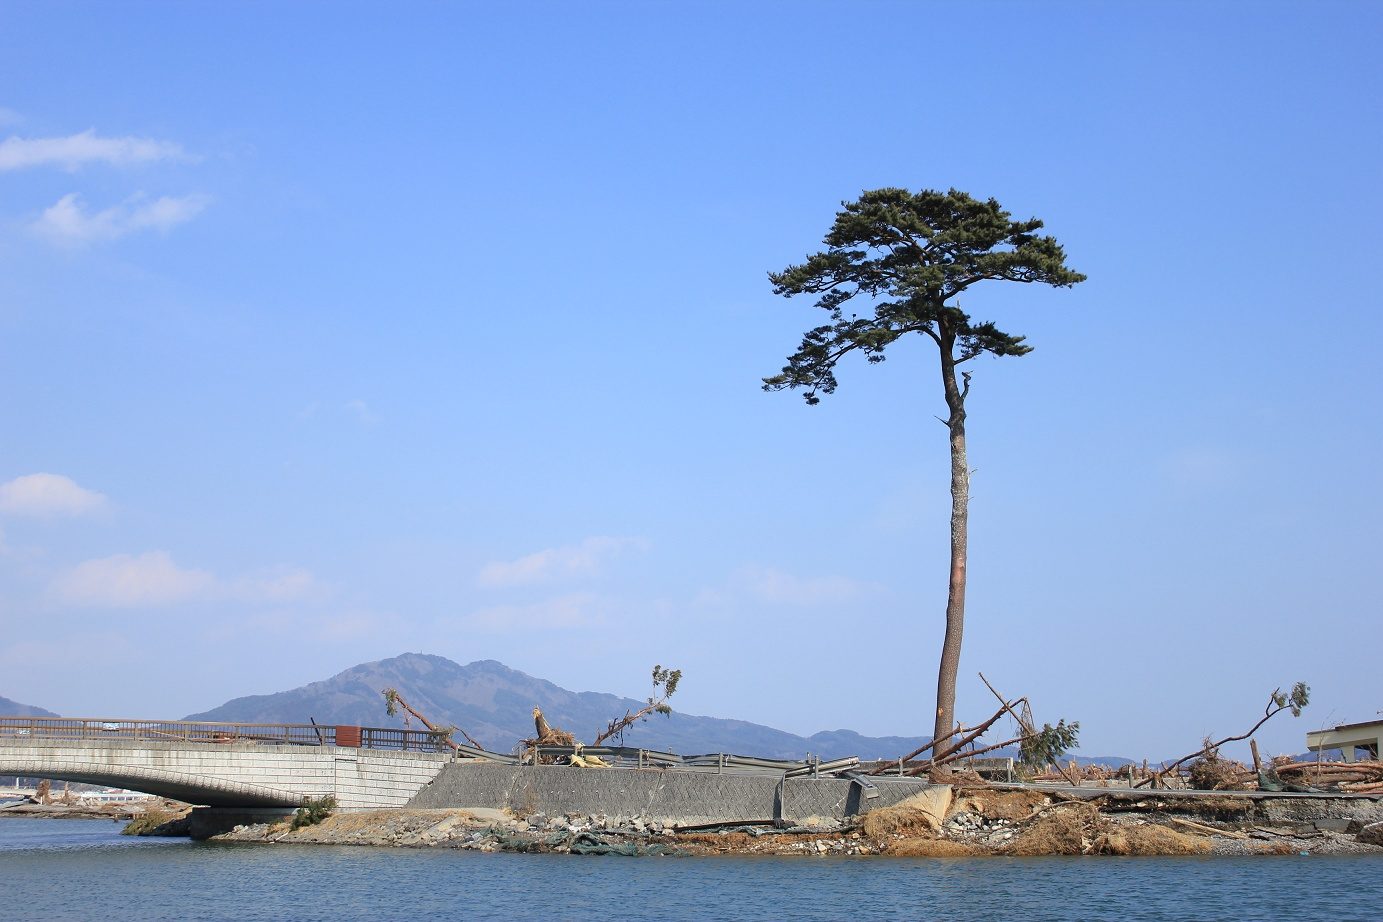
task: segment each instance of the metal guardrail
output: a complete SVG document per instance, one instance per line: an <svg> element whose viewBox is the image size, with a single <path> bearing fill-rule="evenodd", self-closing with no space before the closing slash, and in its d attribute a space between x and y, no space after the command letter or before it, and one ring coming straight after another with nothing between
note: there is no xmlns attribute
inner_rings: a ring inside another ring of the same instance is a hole
<svg viewBox="0 0 1383 922"><path fill-rule="evenodd" d="M539 746L537 750L538 760L551 759L558 764L579 752L583 756L597 756L614 768L644 769L649 768L714 773L756 774L791 777L812 777L836 775L857 769L860 761L854 757L825 762L815 759L800 761L771 759L724 753L714 753L683 756L673 753L625 747L595 747Z"/></svg>
<svg viewBox="0 0 1383 922"><path fill-rule="evenodd" d="M279 724L133 720L120 718L48 718L27 717L0 717L0 739L129 740L152 742L182 742L216 745L235 743L316 746L338 745L380 750L424 752L443 752L449 748L438 735L427 731L310 724Z"/></svg>

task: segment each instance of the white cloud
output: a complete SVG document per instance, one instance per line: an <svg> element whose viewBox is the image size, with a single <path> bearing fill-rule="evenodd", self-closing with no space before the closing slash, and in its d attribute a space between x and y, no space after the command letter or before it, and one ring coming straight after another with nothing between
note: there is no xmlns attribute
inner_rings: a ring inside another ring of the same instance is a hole
<svg viewBox="0 0 1383 922"><path fill-rule="evenodd" d="M74 516L98 510L105 506L106 498L100 493L83 488L66 476L47 473L37 473L19 477L0 485L0 513L41 517L54 516Z"/></svg>
<svg viewBox="0 0 1383 922"><path fill-rule="evenodd" d="M591 627L604 624L606 620L601 602L596 596L586 593L574 593L526 605L505 605L491 607L474 612L461 619L463 626L476 630L494 633L524 632L540 629L563 629Z"/></svg>
<svg viewBox="0 0 1383 922"><path fill-rule="evenodd" d="M822 576L800 577L774 568L748 567L738 571L736 582L760 601L776 604L800 605L835 604L852 601L873 593L877 587L841 576Z"/></svg>
<svg viewBox="0 0 1383 922"><path fill-rule="evenodd" d="M325 598L328 590L309 570L293 567L268 568L233 579L224 579L209 571L180 568L166 551L150 551L139 555L119 554L82 563L57 580L52 587L53 594L62 601L80 606L107 607L155 606L184 602L229 601L277 606L300 601Z"/></svg>
<svg viewBox="0 0 1383 922"><path fill-rule="evenodd" d="M244 577L236 581L233 590L233 595L246 601L280 603L298 600L322 592L322 587L310 571L300 568L279 568Z"/></svg>
<svg viewBox="0 0 1383 922"><path fill-rule="evenodd" d="M611 559L625 552L645 549L648 543L643 539L600 536L592 536L575 545L545 549L511 561L499 561L486 564L477 575L477 582L482 586L505 587L538 583L562 577L589 577L598 574Z"/></svg>
<svg viewBox="0 0 1383 922"><path fill-rule="evenodd" d="M56 166L73 171L90 163L105 163L119 167L166 160L187 159L180 145L172 142L136 137L100 137L91 129L80 133L64 137L40 138L24 138L12 136L0 142L0 171L5 171L44 166ZM10 110L0 110L1 116Z"/></svg>
<svg viewBox="0 0 1383 922"><path fill-rule="evenodd" d="M99 211L88 210L77 193L69 193L47 209L32 226L33 230L57 243L82 244L114 240L142 230L153 230L164 233L196 216L210 203L209 197L201 195L165 196L150 201L139 194L119 205Z"/></svg>
<svg viewBox="0 0 1383 922"><path fill-rule="evenodd" d="M217 579L208 571L179 568L166 551L152 551L138 555L120 554L84 562L58 580L54 587L57 595L66 602L83 606L120 608L164 605L207 597L217 591Z"/></svg>

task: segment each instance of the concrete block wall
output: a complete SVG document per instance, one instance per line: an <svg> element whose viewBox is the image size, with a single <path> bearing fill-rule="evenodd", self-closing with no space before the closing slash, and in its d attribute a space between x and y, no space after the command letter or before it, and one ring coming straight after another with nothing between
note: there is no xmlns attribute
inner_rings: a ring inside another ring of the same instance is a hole
<svg viewBox="0 0 1383 922"><path fill-rule="evenodd" d="M404 806L450 762L450 754L411 753L331 747L334 779L333 787L340 809L365 809Z"/></svg>
<svg viewBox="0 0 1383 922"><path fill-rule="evenodd" d="M689 825L704 823L778 819L794 823L812 816L841 819L895 803L921 790L925 783L915 779L870 778L879 796L866 799L860 786L848 780L799 778L783 781L771 775L679 771L575 768L566 766L519 766L463 761L447 765L407 806L421 808L503 807L520 814L542 811L552 816L570 812L644 817Z"/></svg>

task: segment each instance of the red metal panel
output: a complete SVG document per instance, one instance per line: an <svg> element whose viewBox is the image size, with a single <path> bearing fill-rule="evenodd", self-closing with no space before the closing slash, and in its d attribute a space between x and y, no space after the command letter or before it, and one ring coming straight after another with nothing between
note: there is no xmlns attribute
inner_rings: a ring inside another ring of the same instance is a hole
<svg viewBox="0 0 1383 922"><path fill-rule="evenodd" d="M335 732L336 746L351 747L359 748L361 744L361 726L343 726L337 725Z"/></svg>

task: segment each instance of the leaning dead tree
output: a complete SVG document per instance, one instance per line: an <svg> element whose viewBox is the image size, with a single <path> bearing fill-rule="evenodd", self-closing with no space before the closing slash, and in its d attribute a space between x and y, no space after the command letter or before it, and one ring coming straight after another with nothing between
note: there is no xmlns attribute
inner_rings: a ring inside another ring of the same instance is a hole
<svg viewBox="0 0 1383 922"><path fill-rule="evenodd" d="M655 665L652 671L652 679L654 694L647 699L647 704L635 711L627 711L624 716L611 721L603 731L599 733L591 745L598 746L608 739L617 735L621 736L627 728L655 713L667 716L673 712L667 700L675 693L682 674L681 669L665 669L660 665Z"/></svg>
<svg viewBox="0 0 1383 922"><path fill-rule="evenodd" d="M453 733L460 732L474 748L484 750L483 746L462 729L455 726L444 727L434 724L407 703L395 688L387 688L382 691L386 706L386 713L390 716L396 716L400 709L418 720L438 741L447 745L454 750L460 749L452 738Z"/></svg>
<svg viewBox="0 0 1383 922"><path fill-rule="evenodd" d="M1296 682L1290 694L1284 694L1279 686L1270 696L1262 717L1248 731L1213 742L1206 737L1201 748L1163 767L1133 786L1140 787L1147 784L1154 788L1169 774L1175 771L1182 765L1194 759L1207 757L1209 753L1217 753L1220 747L1227 743L1248 739L1265 723L1283 711L1291 711L1293 717L1298 717L1303 709L1309 702L1309 686L1303 682Z"/></svg>

